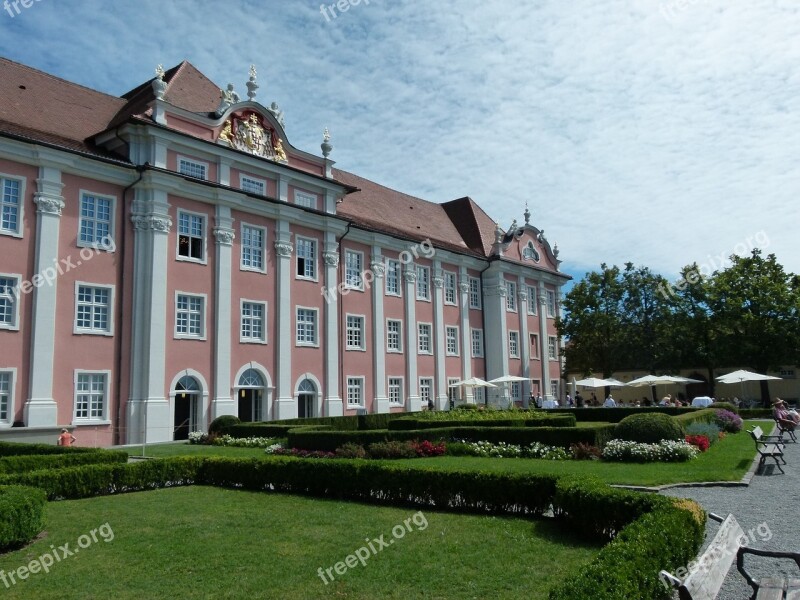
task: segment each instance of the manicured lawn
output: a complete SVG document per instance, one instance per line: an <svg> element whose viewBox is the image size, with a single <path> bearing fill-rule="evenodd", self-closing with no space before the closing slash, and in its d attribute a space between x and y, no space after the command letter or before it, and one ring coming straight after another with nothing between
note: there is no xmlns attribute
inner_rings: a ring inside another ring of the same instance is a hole
<svg viewBox="0 0 800 600"><path fill-rule="evenodd" d="M184 443L169 443L167 444L155 444L147 445L145 451L145 456L150 457L161 457L201 455L206 456L246 457L247 458L266 456L263 448L248 448L228 447L208 445L199 445ZM123 448L132 456L139 457L143 455L141 446Z"/></svg>
<svg viewBox="0 0 800 600"><path fill-rule="evenodd" d="M554 522L418 511L408 508L392 508L307 498L195 486L48 504L46 536L23 549L0 556L0 567L6 574L65 544L75 551L79 538L108 523L95 542L87 545L53 565L48 574L39 572L6 588L0 581L3 598L44 600L48 599L267 598L298 599L321 598L363 599L424 597L431 599L502 598L546 598L548 589L592 559L600 549L561 533ZM334 581L324 584L317 569L327 570L381 535L389 547L373 542L376 552L341 575L332 570ZM401 533L405 520L414 518Z"/></svg>

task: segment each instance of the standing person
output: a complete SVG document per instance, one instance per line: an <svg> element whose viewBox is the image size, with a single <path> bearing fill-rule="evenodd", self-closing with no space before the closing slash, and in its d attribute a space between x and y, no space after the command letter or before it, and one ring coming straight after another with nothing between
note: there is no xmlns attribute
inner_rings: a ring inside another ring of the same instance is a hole
<svg viewBox="0 0 800 600"><path fill-rule="evenodd" d="M598 406L599 402L594 391L591 393L590 406Z"/></svg>
<svg viewBox="0 0 800 600"><path fill-rule="evenodd" d="M543 400L541 394L539 393L537 393L536 400L535 400L537 409L538 408L542 408L543 404Z"/></svg>
<svg viewBox="0 0 800 600"><path fill-rule="evenodd" d="M579 409L584 407L584 400L580 392L577 392L575 398L576 405Z"/></svg>
<svg viewBox="0 0 800 600"><path fill-rule="evenodd" d="M63 428L58 438L58 445L63 446L71 446L77 439L65 428Z"/></svg>
<svg viewBox="0 0 800 600"><path fill-rule="evenodd" d="M574 406L572 397L571 396L569 393L567 393L566 398L566 404L568 407L572 407Z"/></svg>
<svg viewBox="0 0 800 600"><path fill-rule="evenodd" d="M428 410L430 411L434 410L434 404L431 398L429 398L427 404Z"/></svg>

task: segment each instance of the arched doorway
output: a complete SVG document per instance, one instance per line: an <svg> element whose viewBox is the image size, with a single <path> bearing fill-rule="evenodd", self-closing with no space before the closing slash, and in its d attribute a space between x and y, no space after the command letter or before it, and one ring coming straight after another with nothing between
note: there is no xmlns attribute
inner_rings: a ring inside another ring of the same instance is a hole
<svg viewBox="0 0 800 600"><path fill-rule="evenodd" d="M259 372L252 368L245 371L240 377L237 386L239 390L238 397L238 415L241 421L247 422L260 421L264 421L263 408L263 400L266 386L263 378Z"/></svg>
<svg viewBox="0 0 800 600"><path fill-rule="evenodd" d="M190 432L199 430L201 388L197 380L191 376L187 375L180 378L175 386L174 393L174 440L187 440Z"/></svg>
<svg viewBox="0 0 800 600"><path fill-rule="evenodd" d="M316 416L315 406L318 393L317 387L313 381L309 379L304 379L297 388L298 408L298 418L310 418Z"/></svg>

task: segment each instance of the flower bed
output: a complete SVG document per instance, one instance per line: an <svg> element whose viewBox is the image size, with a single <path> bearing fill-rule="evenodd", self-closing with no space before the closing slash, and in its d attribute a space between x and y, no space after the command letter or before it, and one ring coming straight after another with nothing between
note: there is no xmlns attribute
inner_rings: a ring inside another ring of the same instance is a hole
<svg viewBox="0 0 800 600"><path fill-rule="evenodd" d="M535 458L551 460L564 460L572 458L571 453L564 449L535 442L528 445L509 444L504 442L493 443L486 441L471 442L462 440L448 444L448 453L454 455L460 455L502 458Z"/></svg>
<svg viewBox="0 0 800 600"><path fill-rule="evenodd" d="M681 462L693 459L698 455L699 451L697 447L684 441L661 440L661 442L649 444L619 440L612 440L603 448L602 458L609 461L632 462Z"/></svg>
<svg viewBox="0 0 800 600"><path fill-rule="evenodd" d="M189 444L198 444L235 447L256 448L267 448L275 443L275 438L267 437L259 437L237 438L231 436L227 434L219 436L209 435L198 431L189 433Z"/></svg>

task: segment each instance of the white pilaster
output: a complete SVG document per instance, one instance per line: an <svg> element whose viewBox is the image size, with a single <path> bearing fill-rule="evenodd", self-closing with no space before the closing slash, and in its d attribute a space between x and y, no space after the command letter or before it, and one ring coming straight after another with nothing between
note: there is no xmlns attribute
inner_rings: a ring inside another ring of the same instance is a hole
<svg viewBox="0 0 800 600"><path fill-rule="evenodd" d="M484 275L483 289L484 293L484 303L483 307L485 328L484 334L485 356L487 370L486 379L491 380L508 374L508 364L509 360L506 312L506 304L507 288L502 273L488 274ZM487 388L487 392L495 398L499 398L503 388Z"/></svg>
<svg viewBox="0 0 800 600"><path fill-rule="evenodd" d="M215 346L215 387L211 410L211 419L224 415L237 415L238 406L231 393L233 383L231 379L231 348L232 286L231 282L232 262L232 246L235 235L230 207L218 205L216 211L216 226L213 231L216 242L215 311L215 329L213 338Z"/></svg>
<svg viewBox="0 0 800 600"><path fill-rule="evenodd" d="M547 309L547 300L546 289L543 283L540 283L539 292L540 349L541 365L542 372L541 376L542 386L542 395L543 399L548 400L553 399L550 390L550 362L548 348Z"/></svg>
<svg viewBox="0 0 800 600"><path fill-rule="evenodd" d="M64 186L61 180L61 171L52 167L41 166L37 181L37 191L34 195L34 201L37 206L35 252L33 310L31 342L30 395L24 407L24 422L27 427L53 427L58 425L57 405L53 397L53 381L57 292L57 282L41 282L41 276L46 270L58 266L60 217L65 204L61 192Z"/></svg>
<svg viewBox="0 0 800 600"><path fill-rule="evenodd" d="M276 380L277 386L275 418L279 420L297 418L297 404L294 399L294 392L292 384L292 358L295 342L295 336L291 326L295 321L295 316L292 312L291 291L293 246L288 222L279 219L276 225L275 239L276 263L276 299L277 311L276 316L277 330L277 375ZM317 323L319 337L319 323Z"/></svg>
<svg viewBox="0 0 800 600"><path fill-rule="evenodd" d="M407 403L406 408L408 412L416 412L421 410L421 399L419 395L418 367L417 363L418 357L418 347L416 313L416 264L411 262L406 265L403 273L405 285L404 303L406 328L405 332L406 336L405 344L406 352L406 373Z"/></svg>
<svg viewBox="0 0 800 600"><path fill-rule="evenodd" d="M371 286L373 315L372 328L372 346L375 402L373 409L375 413L389 413L389 399L387 393L386 366L385 328L384 313L384 278L385 268L380 246L374 245L372 249L372 256L371 269L373 276L373 281Z"/></svg>
<svg viewBox="0 0 800 600"><path fill-rule="evenodd" d="M277 183L278 199L283 202L289 202L289 179L284 175L279 175Z"/></svg>
<svg viewBox="0 0 800 600"><path fill-rule="evenodd" d="M528 298L527 285L524 277L520 276L517 283L519 302L518 306L520 321L520 339L522 367L522 376L528 380L521 384L522 403L524 408L528 408L528 402L531 388L530 379L530 346L528 320L528 302L537 300Z"/></svg>
<svg viewBox="0 0 800 600"><path fill-rule="evenodd" d="M131 218L134 229L133 313L132 324L131 377L125 436L127 443L172 441L174 424L170 420L170 407L165 394L165 370L166 338L173 335L167 324L167 265L170 256L174 256L174 248L169 252L168 239L172 224L166 192L149 188L136 189Z"/></svg>
<svg viewBox="0 0 800 600"><path fill-rule="evenodd" d="M340 363L339 348L339 331L338 310L339 296L337 291L339 258L337 241L333 232L325 232L325 241L323 257L325 272L325 305L324 309L325 329L324 343L325 377L324 416L342 416L344 411L342 399L339 395L339 367Z"/></svg>
<svg viewBox="0 0 800 600"><path fill-rule="evenodd" d="M443 313L444 309L444 274L441 268L441 261L435 260L433 271L433 285L435 345L435 375L436 389L435 406L437 410L444 410L448 405L446 370L445 366L446 344L444 317Z"/></svg>
<svg viewBox="0 0 800 600"><path fill-rule="evenodd" d="M231 165L230 161L220 157L218 161L218 180L221 185L227 186L231 186L230 176L231 168L230 170Z"/></svg>
<svg viewBox="0 0 800 600"><path fill-rule="evenodd" d="M462 350L461 362L462 368L462 381L472 377L472 345L471 328L469 316L469 278L466 267L462 267L459 274L460 279L458 288L459 292L460 308L460 319L462 336L461 340ZM471 388L462 387L459 392L461 398L464 403L472 404L474 401Z"/></svg>

